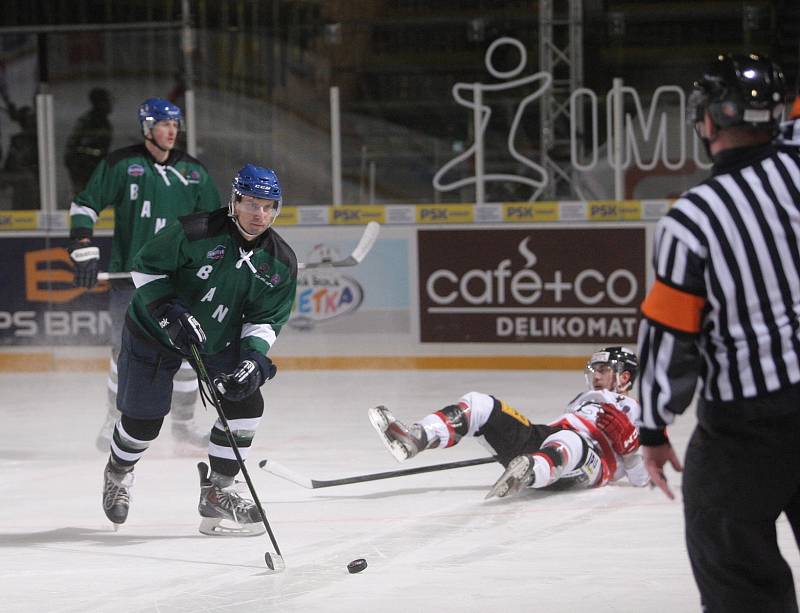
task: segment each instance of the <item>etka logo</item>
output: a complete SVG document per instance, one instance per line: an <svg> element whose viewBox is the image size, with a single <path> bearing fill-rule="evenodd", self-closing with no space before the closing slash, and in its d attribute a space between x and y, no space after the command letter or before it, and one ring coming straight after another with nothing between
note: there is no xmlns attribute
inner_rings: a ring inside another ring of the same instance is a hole
<svg viewBox="0 0 800 613"><path fill-rule="evenodd" d="M298 277L297 290L292 314L288 323L293 328L304 330L312 329L315 325L357 311L363 300L363 289L356 280L324 268L310 270ZM341 259L336 249L324 244L316 244L306 259L307 262L323 262Z"/></svg>
<svg viewBox="0 0 800 613"><path fill-rule="evenodd" d="M420 230L418 234L420 278L420 326L422 342L553 342L630 343L635 341L638 312L645 290L645 229L588 229L484 230Z"/></svg>
<svg viewBox="0 0 800 613"><path fill-rule="evenodd" d="M311 329L316 324L330 320L355 311L360 305L363 299L363 291L361 287L354 279L329 272L320 272L314 271L302 275L298 280L296 297L291 318L288 323L292 327L298 329Z"/></svg>

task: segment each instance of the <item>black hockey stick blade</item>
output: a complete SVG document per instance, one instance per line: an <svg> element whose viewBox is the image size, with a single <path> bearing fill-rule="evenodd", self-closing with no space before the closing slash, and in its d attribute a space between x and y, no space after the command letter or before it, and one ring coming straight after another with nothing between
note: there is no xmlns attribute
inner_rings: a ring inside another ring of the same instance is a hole
<svg viewBox="0 0 800 613"><path fill-rule="evenodd" d="M311 269L323 267L345 267L358 265L366 256L372 248L377 240L380 230L380 224L374 221L370 221L367 225L357 245L349 256L340 260L332 261L298 263L298 270Z"/></svg>
<svg viewBox="0 0 800 613"><path fill-rule="evenodd" d="M285 563L282 556L280 554L272 552L265 552L265 562L269 570L275 573L279 573L286 569Z"/></svg>
<svg viewBox="0 0 800 613"><path fill-rule="evenodd" d="M389 471L329 480L318 480L309 478L289 469L276 461L266 459L259 461L259 467L268 472L308 489L316 489L412 475L453 469L497 462L497 457L486 457L468 460Z"/></svg>

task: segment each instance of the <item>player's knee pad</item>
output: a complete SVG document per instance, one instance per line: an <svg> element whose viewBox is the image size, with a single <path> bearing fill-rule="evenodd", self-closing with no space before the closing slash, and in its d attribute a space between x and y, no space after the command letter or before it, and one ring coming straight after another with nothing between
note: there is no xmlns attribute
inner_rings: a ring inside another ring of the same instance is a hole
<svg viewBox="0 0 800 613"><path fill-rule="evenodd" d="M602 476L602 464L599 456L589 441L575 431L564 429L548 437L542 445L543 453L547 447L566 456L560 472L561 487L591 487L598 483Z"/></svg>
<svg viewBox="0 0 800 613"><path fill-rule="evenodd" d="M140 441L149 442L155 439L159 434L164 418L150 419L140 419L131 417L123 414L120 421L121 429L121 436L135 442Z"/></svg>
<svg viewBox="0 0 800 613"><path fill-rule="evenodd" d="M470 421L470 416L469 407L463 403L458 405L449 405L434 414L446 425L448 435L445 447L456 445L469 431Z"/></svg>
<svg viewBox="0 0 800 613"><path fill-rule="evenodd" d="M495 398L489 395L482 393L473 391L466 394L460 399L459 404L467 412L469 420L467 434L471 436L475 434L490 418L497 402Z"/></svg>
<svg viewBox="0 0 800 613"><path fill-rule="evenodd" d="M589 447L586 441L580 435L573 431L564 429L557 432L547 437L541 445L540 451L552 459L555 465L560 467L564 473L570 472L580 465Z"/></svg>

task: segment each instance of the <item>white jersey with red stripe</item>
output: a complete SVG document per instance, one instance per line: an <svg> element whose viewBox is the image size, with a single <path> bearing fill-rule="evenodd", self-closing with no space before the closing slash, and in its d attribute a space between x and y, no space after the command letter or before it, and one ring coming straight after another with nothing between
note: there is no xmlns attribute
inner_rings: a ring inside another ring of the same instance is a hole
<svg viewBox="0 0 800 613"><path fill-rule="evenodd" d="M548 425L565 427L575 431L592 441L603 465L603 475L597 485L601 485L609 481L616 481L627 476L633 485L640 486L647 482L646 474L642 474L641 456L630 454L624 458L613 450L609 441L595 423L604 403L611 404L626 415L634 425L641 418L641 408L636 399L607 390L591 390L579 395L568 404L566 412Z"/></svg>

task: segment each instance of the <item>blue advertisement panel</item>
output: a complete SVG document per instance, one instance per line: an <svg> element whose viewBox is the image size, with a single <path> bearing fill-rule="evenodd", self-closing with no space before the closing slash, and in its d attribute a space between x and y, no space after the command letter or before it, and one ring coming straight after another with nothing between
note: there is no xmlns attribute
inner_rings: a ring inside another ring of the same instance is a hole
<svg viewBox="0 0 800 613"><path fill-rule="evenodd" d="M2 237L2 242L5 264L0 271L0 345L103 345L109 343L110 321L108 310L108 284L104 282L91 290L73 287L71 262L66 249L68 242L67 237ZM111 237L95 237L95 243L100 247L101 255L100 269L105 270L110 252Z"/></svg>

